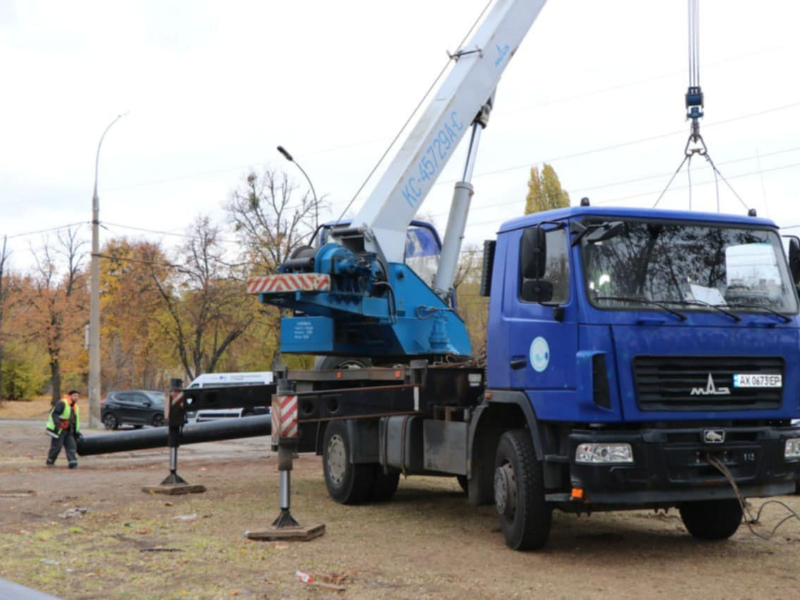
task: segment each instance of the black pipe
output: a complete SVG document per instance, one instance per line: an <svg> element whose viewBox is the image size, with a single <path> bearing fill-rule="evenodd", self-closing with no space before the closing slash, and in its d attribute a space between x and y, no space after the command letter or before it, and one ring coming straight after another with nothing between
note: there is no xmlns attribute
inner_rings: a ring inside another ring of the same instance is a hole
<svg viewBox="0 0 800 600"><path fill-rule="evenodd" d="M251 437L266 436L271 434L271 414L233 419L228 418L184 426L181 430L179 441L181 445ZM83 437L77 444L78 453L83 456L164 447L168 447L168 427L155 428Z"/></svg>

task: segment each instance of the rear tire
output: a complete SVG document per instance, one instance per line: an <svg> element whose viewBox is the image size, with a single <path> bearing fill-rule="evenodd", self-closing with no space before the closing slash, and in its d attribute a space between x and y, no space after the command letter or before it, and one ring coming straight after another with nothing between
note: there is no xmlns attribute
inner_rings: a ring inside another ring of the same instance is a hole
<svg viewBox="0 0 800 600"><path fill-rule="evenodd" d="M383 467L379 464L374 466L374 481L369 495L368 500L374 502L387 502L391 500L396 493L399 483L400 473L385 473Z"/></svg>
<svg viewBox="0 0 800 600"><path fill-rule="evenodd" d="M350 441L345 421L333 421L328 424L323 439L323 467L326 486L331 497L338 503L351 505L364 503L370 499L376 474L375 464L355 464L350 461Z"/></svg>
<svg viewBox="0 0 800 600"><path fill-rule="evenodd" d="M356 369L367 368L373 365L371 359L362 357L330 356L318 356L315 361L314 370L335 370Z"/></svg>
<svg viewBox="0 0 800 600"><path fill-rule="evenodd" d="M685 527L693 537L704 540L721 540L730 538L738 529L741 523L743 515L741 505L737 499L702 501L685 503L678 508Z"/></svg>
<svg viewBox="0 0 800 600"><path fill-rule="evenodd" d="M512 430L504 433L500 438L495 461L494 492L496 509L507 546L516 550L539 549L546 544L551 529L552 509L545 500L542 465L536 457L534 446L529 432L525 430Z"/></svg>
<svg viewBox="0 0 800 600"><path fill-rule="evenodd" d="M163 427L165 424L165 418L163 414L157 414L153 416L152 423L153 427Z"/></svg>

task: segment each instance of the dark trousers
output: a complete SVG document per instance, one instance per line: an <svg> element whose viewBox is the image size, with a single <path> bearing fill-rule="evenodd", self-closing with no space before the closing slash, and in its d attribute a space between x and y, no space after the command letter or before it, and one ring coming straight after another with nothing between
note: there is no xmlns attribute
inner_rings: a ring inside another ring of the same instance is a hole
<svg viewBox="0 0 800 600"><path fill-rule="evenodd" d="M61 430L57 438L51 438L51 445L48 454L47 463L54 464L63 446L65 450L69 465L77 465L77 447L74 435L69 429Z"/></svg>

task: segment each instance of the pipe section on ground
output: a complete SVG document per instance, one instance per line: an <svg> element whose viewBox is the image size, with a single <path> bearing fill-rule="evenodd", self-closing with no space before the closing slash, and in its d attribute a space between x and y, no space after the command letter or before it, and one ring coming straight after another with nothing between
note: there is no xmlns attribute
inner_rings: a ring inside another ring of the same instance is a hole
<svg viewBox="0 0 800 600"><path fill-rule="evenodd" d="M222 419L203 423L187 425L180 430L180 445L253 437L266 436L271 434L271 415L260 415L234 419ZM83 437L77 444L78 453L82 456L165 447L168 447L168 427L155 428L113 433Z"/></svg>

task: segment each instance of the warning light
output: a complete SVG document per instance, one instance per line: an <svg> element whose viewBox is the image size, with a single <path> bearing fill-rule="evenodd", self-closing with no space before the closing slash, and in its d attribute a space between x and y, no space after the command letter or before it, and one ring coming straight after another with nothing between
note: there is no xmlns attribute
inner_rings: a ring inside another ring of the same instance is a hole
<svg viewBox="0 0 800 600"><path fill-rule="evenodd" d="M402 372L400 370L396 370L395 372L395 376L396 378L400 378L402 376Z"/></svg>
<svg viewBox="0 0 800 600"><path fill-rule="evenodd" d="M337 372L336 376L338 380L338 378L342 378L342 373L341 371L337 371Z"/></svg>
<svg viewBox="0 0 800 600"><path fill-rule="evenodd" d="M584 495L584 490L581 488L572 488L571 494L571 498L574 500L582 500Z"/></svg>

